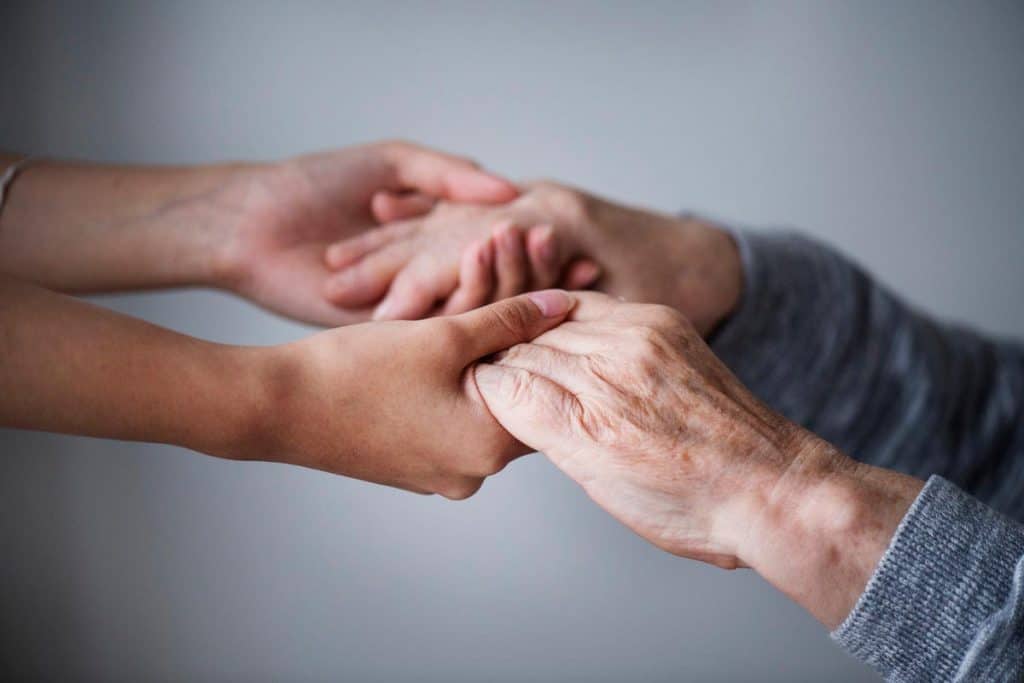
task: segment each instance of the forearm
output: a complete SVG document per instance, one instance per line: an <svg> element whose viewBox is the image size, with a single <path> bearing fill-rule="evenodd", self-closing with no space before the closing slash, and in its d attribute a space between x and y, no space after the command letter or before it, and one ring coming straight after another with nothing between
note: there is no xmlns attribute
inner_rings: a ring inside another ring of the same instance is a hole
<svg viewBox="0 0 1024 683"><path fill-rule="evenodd" d="M1024 528L939 477L932 477L903 520L852 612L831 636L850 652L894 680L1024 681Z"/></svg>
<svg viewBox="0 0 1024 683"><path fill-rule="evenodd" d="M260 350L215 345L182 335L31 285L0 277L0 422L4 426L130 440L169 443L220 456L240 457L246 454L239 450L258 423L256 418L262 407L264 388L259 370L262 356Z"/></svg>
<svg viewBox="0 0 1024 683"><path fill-rule="evenodd" d="M1024 409L1024 351L1017 345L989 341L967 330L939 323L915 311L840 254L812 240L790 233L737 232L743 258L745 283L740 307L712 342L712 347L748 387L775 409L862 461L926 478L934 472L947 477L994 506L1019 518L1024 514L1024 498L1019 496L1019 484L1024 478L1024 425L1018 417Z"/></svg>
<svg viewBox="0 0 1024 683"><path fill-rule="evenodd" d="M226 233L233 227L243 195L232 185L249 167L225 165L221 166L151 168L107 166L39 160L26 164L11 183L0 217L0 272L65 292L91 292L192 285L214 285L222 276L221 255ZM16 159L6 155L2 160L4 168Z"/></svg>
<svg viewBox="0 0 1024 683"><path fill-rule="evenodd" d="M856 657L876 667L885 677L897 680L1017 680L1024 670L1024 528L935 476L927 483L894 472L851 461L818 439L799 439L801 451L762 503L744 541L743 560L835 632L833 636Z"/></svg>
<svg viewBox="0 0 1024 683"><path fill-rule="evenodd" d="M777 478L769 479L770 486L759 492L746 517L755 523L743 525L742 560L831 629L837 626L856 603L900 522L923 485L921 481L901 474L856 462L812 435L802 432L791 441L791 452L785 455L790 462Z"/></svg>

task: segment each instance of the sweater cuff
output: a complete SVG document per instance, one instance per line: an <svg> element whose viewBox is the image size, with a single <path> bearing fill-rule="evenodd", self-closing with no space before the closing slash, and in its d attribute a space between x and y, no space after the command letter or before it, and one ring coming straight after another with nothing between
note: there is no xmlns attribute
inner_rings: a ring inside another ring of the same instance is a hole
<svg viewBox="0 0 1024 683"><path fill-rule="evenodd" d="M807 266L814 263L813 255L804 254L806 243L796 235L780 232L764 232L725 228L736 243L742 264L743 286L738 308L715 331L709 341L712 350L747 385L757 386L780 368L781 355L790 352L785 342L792 342L793 325L802 322L799 316L807 312L797 310L799 296L793 295L803 289L812 269Z"/></svg>
<svg viewBox="0 0 1024 683"><path fill-rule="evenodd" d="M848 618L831 634L835 640L857 658L873 666L888 678L900 680L953 680L972 647L972 640L988 619L1003 608L1014 582L1015 565L1024 553L1024 534L1020 526L973 498L939 476L932 476L905 516L861 597Z"/></svg>

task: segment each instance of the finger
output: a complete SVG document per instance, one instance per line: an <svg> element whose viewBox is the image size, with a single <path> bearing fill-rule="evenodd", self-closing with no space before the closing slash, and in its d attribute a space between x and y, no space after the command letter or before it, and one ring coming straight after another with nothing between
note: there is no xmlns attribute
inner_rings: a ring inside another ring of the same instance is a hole
<svg viewBox="0 0 1024 683"><path fill-rule="evenodd" d="M530 288L535 289L542 289L554 286L557 281L561 267L559 250L559 246L555 239L552 225L540 225L529 228L526 238L526 251L531 271Z"/></svg>
<svg viewBox="0 0 1024 683"><path fill-rule="evenodd" d="M463 331L467 340L466 354L473 359L479 358L530 340L561 322L573 307L573 297L561 290L545 290L504 300L451 318Z"/></svg>
<svg viewBox="0 0 1024 683"><path fill-rule="evenodd" d="M586 289L595 284L602 274L602 269L597 263L588 259L580 259L570 262L565 271L561 284L562 287L569 290L579 290Z"/></svg>
<svg viewBox="0 0 1024 683"><path fill-rule="evenodd" d="M354 237L331 244L325 251L325 263L330 268L336 270L352 265L368 254L396 241L406 238L415 233L419 227L419 223L415 221L404 221L390 224L368 230Z"/></svg>
<svg viewBox="0 0 1024 683"><path fill-rule="evenodd" d="M609 315L617 308L628 304L608 295L598 292L587 291L589 292L574 292L573 296L578 297L578 302L572 311L571 320L585 322L599 320Z"/></svg>
<svg viewBox="0 0 1024 683"><path fill-rule="evenodd" d="M371 200L371 211L374 218L377 222L382 224L419 217L429 212L437 201L433 198L420 193L396 193L382 190L374 194Z"/></svg>
<svg viewBox="0 0 1024 683"><path fill-rule="evenodd" d="M446 264L437 264L431 259L425 258L413 261L396 275L386 295L374 312L373 320L412 320L424 317L433 310L437 301L447 297L457 285L457 273L453 267Z"/></svg>
<svg viewBox="0 0 1024 683"><path fill-rule="evenodd" d="M594 383L588 370L586 357L557 348L535 343L519 344L495 356L493 364L507 368L517 368L548 379L577 395L593 389Z"/></svg>
<svg viewBox="0 0 1024 683"><path fill-rule="evenodd" d="M465 312L486 304L489 300L494 285L493 276L494 244L492 238L475 242L464 250L460 265L458 287L445 304L441 314L452 315Z"/></svg>
<svg viewBox="0 0 1024 683"><path fill-rule="evenodd" d="M513 436L528 447L546 453L554 460L563 449L559 448L559 441L563 435L572 433L570 426L579 413L579 404L573 395L555 382L522 369L483 363L474 367L474 381L486 407L498 422Z"/></svg>
<svg viewBox="0 0 1024 683"><path fill-rule="evenodd" d="M518 190L511 182L485 171L469 160L407 143L393 143L386 148L393 164L396 177L402 187L419 191L432 196L456 201L498 203L509 201L518 196Z"/></svg>
<svg viewBox="0 0 1024 683"><path fill-rule="evenodd" d="M324 293L328 300L338 305L347 307L368 305L378 302L385 294L397 274L412 258L413 246L408 242L399 242L367 256L358 262L330 276L324 284Z"/></svg>
<svg viewBox="0 0 1024 683"><path fill-rule="evenodd" d="M563 353L584 356L607 353L621 345L621 336L601 327L599 323L593 322L576 322L569 319L557 327L534 339L532 344L549 348ZM574 297L579 293L573 293Z"/></svg>
<svg viewBox="0 0 1024 683"><path fill-rule="evenodd" d="M526 259L522 232L518 226L508 222L501 222L494 228L493 233L495 244L495 267L497 283L494 294L494 300L498 301L522 293L526 288L528 276L526 269Z"/></svg>

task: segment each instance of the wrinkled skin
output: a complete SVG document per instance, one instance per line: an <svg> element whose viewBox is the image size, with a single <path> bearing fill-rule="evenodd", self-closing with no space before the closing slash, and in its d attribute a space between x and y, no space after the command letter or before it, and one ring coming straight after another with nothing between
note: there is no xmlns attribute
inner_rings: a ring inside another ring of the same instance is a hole
<svg viewBox="0 0 1024 683"><path fill-rule="evenodd" d="M800 430L758 402L711 352L690 323L674 309L656 305L625 304L596 293L576 293L580 301L567 323L476 368L475 378L488 407L502 425L523 442L543 452L598 503L627 526L657 546L672 553L730 568L743 565L739 550L752 513L793 461L792 441Z"/></svg>

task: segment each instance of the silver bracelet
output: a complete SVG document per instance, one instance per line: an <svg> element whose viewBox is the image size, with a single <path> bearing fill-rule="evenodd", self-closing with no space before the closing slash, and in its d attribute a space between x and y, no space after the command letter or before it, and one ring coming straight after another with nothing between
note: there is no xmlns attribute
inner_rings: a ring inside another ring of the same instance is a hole
<svg viewBox="0 0 1024 683"><path fill-rule="evenodd" d="M19 172L32 160L29 156L16 162L8 167L0 178L0 212L2 212L8 189L11 184Z"/></svg>

